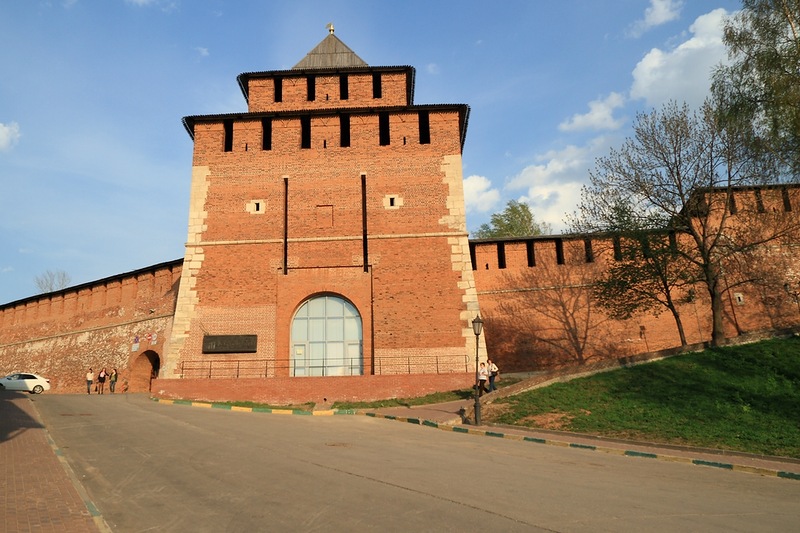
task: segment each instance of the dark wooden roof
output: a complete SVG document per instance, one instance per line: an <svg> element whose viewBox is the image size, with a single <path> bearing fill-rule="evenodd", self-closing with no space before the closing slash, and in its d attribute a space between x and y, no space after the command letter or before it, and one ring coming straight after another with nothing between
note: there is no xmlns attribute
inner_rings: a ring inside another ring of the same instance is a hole
<svg viewBox="0 0 800 533"><path fill-rule="evenodd" d="M366 62L363 60L338 38L334 35L332 26L330 26L328 35L299 62L292 69L344 68L368 66Z"/></svg>

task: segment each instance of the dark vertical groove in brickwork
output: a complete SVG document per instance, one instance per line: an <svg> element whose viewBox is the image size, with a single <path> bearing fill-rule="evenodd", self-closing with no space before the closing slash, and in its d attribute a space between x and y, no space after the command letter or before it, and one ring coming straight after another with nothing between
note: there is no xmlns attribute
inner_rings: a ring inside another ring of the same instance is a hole
<svg viewBox="0 0 800 533"><path fill-rule="evenodd" d="M363 262L363 266L364 272L368 272L368 239L367 216L367 203L366 180L366 174L361 175L362 216Z"/></svg>
<svg viewBox="0 0 800 533"><path fill-rule="evenodd" d="M370 343L370 374L375 376L375 318L374 305L375 301L374 282L374 277L372 272L370 270L370 317L369 321L370 337L371 342ZM362 351L363 349L363 341L362 343Z"/></svg>
<svg viewBox="0 0 800 533"><path fill-rule="evenodd" d="M284 275L288 275L288 177L284 177L284 235L283 258L283 265Z"/></svg>

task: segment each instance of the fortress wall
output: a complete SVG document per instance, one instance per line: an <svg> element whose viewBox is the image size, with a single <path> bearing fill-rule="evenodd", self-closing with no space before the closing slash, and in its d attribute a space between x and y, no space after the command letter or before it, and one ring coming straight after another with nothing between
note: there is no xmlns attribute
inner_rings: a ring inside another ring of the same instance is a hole
<svg viewBox="0 0 800 533"><path fill-rule="evenodd" d="M145 352L162 353L171 329L178 281L182 271L181 262L171 262L68 289L32 297L0 307L0 375L18 371L28 371L41 374L50 379L54 391L61 392L85 392L84 376L91 365L97 373L103 366L109 370L114 367L127 379L135 362Z"/></svg>

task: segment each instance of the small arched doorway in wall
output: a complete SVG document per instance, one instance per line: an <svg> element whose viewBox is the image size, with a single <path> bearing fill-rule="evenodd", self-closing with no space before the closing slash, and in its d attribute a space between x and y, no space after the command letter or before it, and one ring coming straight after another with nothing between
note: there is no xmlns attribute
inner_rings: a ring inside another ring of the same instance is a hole
<svg viewBox="0 0 800 533"><path fill-rule="evenodd" d="M152 379L156 378L160 370L160 358L158 354L150 349L132 358L130 369L130 374L128 380L128 392L150 392Z"/></svg>
<svg viewBox="0 0 800 533"><path fill-rule="evenodd" d="M329 294L312 296L300 306L292 321L291 333L290 376L338 376L363 374L363 353L362 322L359 312L351 302L337 295Z"/></svg>

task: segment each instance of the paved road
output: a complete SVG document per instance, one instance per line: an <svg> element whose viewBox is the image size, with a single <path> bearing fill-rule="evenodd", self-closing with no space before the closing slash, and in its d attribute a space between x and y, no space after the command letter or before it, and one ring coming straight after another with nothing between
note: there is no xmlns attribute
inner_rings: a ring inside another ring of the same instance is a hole
<svg viewBox="0 0 800 533"><path fill-rule="evenodd" d="M49 433L112 531L128 532L243 531L463 531L477 528L492 531L684 531L795 531L800 513L800 481L728 471L450 432L364 416L308 416L237 412L158 403L138 395L42 395L32 399Z"/></svg>

